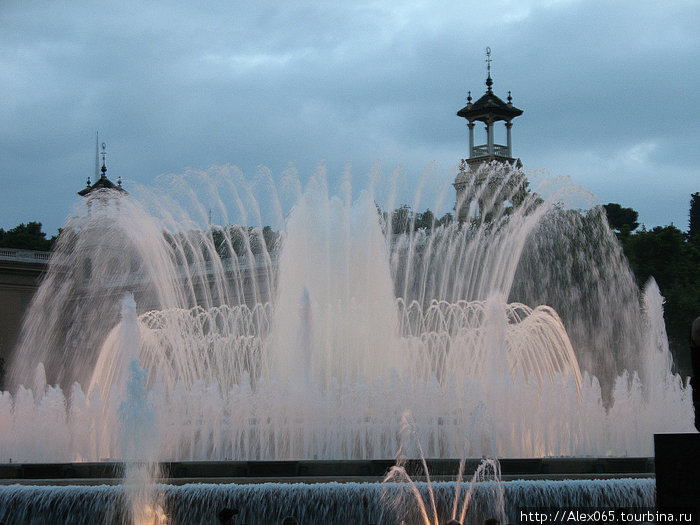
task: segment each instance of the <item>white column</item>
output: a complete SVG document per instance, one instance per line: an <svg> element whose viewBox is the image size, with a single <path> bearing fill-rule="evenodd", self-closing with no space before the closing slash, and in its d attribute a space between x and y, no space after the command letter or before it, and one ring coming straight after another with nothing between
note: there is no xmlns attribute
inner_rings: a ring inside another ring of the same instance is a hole
<svg viewBox="0 0 700 525"><path fill-rule="evenodd" d="M507 132L507 156L512 158L512 151L511 134L512 122L506 122L505 124Z"/></svg>
<svg viewBox="0 0 700 525"><path fill-rule="evenodd" d="M470 121L468 124L469 130L469 156L471 159L474 155L474 128L475 124L474 123Z"/></svg>
<svg viewBox="0 0 700 525"><path fill-rule="evenodd" d="M495 154L494 153L494 127L493 123L489 120L487 124L488 149L488 153L491 155Z"/></svg>

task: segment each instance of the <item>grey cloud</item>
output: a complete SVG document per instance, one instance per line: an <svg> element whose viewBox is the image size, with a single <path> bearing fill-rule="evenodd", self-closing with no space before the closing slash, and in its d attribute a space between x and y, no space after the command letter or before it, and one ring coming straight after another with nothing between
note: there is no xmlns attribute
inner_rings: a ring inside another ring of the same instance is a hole
<svg viewBox="0 0 700 525"><path fill-rule="evenodd" d="M577 182L595 189L603 201L616 200L640 210L644 222L669 223L687 215L688 181L697 162L698 127L690 116L697 113L698 73L688 65L698 62L698 40L694 33L700 9L690 2L606 2L595 0L559 2L431 3L351 2L338 6L320 2L210 3L199 9L186 2L149 2L131 6L93 2L64 5L15 3L1 7L0 64L0 118L12 124L0 130L0 185L5 189L0 214L0 226L11 227L21 221L39 219L56 229L92 167L94 131L99 128L110 149L110 171L146 185L161 173L232 162L249 174L260 164L268 165L277 177L292 161L306 177L325 158L333 188L349 159L358 180L379 160L389 174L399 163L405 167L407 200L430 161L437 160L441 181L449 185L450 170L466 152L466 128L454 113L464 104L467 90L479 97L485 87L484 47L492 46L494 89L503 98L512 89L515 104L526 111L513 127L515 151L529 167L571 174ZM627 195L609 179L659 188L655 173L671 169L664 191L679 193L673 204L662 205L638 192ZM624 159L629 151L645 153L641 167Z"/></svg>

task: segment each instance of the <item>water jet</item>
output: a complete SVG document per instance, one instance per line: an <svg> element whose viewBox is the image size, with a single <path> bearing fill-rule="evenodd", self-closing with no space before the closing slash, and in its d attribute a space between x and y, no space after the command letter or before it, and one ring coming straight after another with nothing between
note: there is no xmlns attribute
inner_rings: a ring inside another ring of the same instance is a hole
<svg viewBox="0 0 700 525"><path fill-rule="evenodd" d="M348 183L339 197L330 195L323 171L314 175L285 217L277 200L269 205L274 229L264 231L262 206L255 198L256 184L229 167L175 177L166 193L143 187L114 206L98 207L69 219L24 325L22 339L12 367L13 391L0 396L0 462L17 464L128 461L119 425L131 347L143 372L140 404L152 413L148 462L392 461L399 447L403 413L410 412L426 458L462 458L650 457L655 431L692 432L692 403L686 382L672 374L658 291L652 283L641 295L600 212L566 208L571 191L551 181L537 187L519 202L434 228L394 234L390 217L377 210L377 184L353 197ZM380 514L378 489L372 484L162 487L163 509L176 522L203 522L207 504L268 505L259 502L282 499L260 515L275 520L305 498L307 509L335 508L337 520L358 508ZM37 498L50 498L55 509L84 498L91 512L109 513L121 496L118 488L61 489L6 487L0 496L22 502L25 513L40 512ZM653 504L653 480L600 480L571 482L546 490L632 498L637 505ZM484 179L523 176L518 168L495 164L484 168ZM217 214L237 227L211 226L207 209L214 202ZM524 494L533 483L509 481L504 494ZM343 493L348 509L324 498ZM134 315L124 308L125 294L134 295Z"/></svg>

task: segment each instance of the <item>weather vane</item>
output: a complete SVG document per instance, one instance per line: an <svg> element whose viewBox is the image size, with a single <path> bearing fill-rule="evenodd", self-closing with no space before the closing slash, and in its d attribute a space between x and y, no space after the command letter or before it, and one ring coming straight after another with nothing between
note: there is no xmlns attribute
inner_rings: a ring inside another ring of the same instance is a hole
<svg viewBox="0 0 700 525"><path fill-rule="evenodd" d="M490 74L491 54L491 49L490 47L486 47L486 55L487 57L485 61L487 62L487 67L488 75L490 78Z"/></svg>

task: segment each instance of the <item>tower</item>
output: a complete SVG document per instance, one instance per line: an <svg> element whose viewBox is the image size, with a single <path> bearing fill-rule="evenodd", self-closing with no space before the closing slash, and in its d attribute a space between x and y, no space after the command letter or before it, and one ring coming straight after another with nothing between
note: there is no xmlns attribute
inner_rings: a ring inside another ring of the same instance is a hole
<svg viewBox="0 0 700 525"><path fill-rule="evenodd" d="M121 182L121 176L117 180L117 185L108 179L106 175L107 170L106 165L106 144L103 142L101 146L102 165L98 179L98 167L99 163L98 156L98 140L96 137L95 164L95 183L91 184L90 176L87 178L86 187L77 193L81 196L87 198L88 209L88 213L90 213L93 199L97 197L106 197L106 200L128 194L122 187ZM113 190L114 193L110 192L98 191L101 190Z"/></svg>
<svg viewBox="0 0 700 525"><path fill-rule="evenodd" d="M461 160L459 171L454 183L457 194L456 215L460 220L464 220L469 214L469 204L475 195L473 193L482 186L488 176L485 170L478 168L493 162L506 163L518 168L523 167L520 159L514 158L512 152L512 141L511 136L512 120L524 112L512 104L511 91L508 92L507 103L493 93L493 81L490 74L491 70L491 49L486 47L487 77L486 82L487 90L476 102L472 103L471 91L468 92L467 105L457 112L457 116L464 118L468 121L469 137L469 158ZM495 124L500 121L505 121L506 137L506 145L495 144ZM485 123L486 139L486 144L475 145L474 131L477 122ZM494 181L489 181L489 185L496 185ZM475 180L481 177L485 180Z"/></svg>

